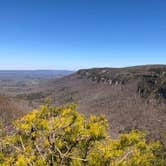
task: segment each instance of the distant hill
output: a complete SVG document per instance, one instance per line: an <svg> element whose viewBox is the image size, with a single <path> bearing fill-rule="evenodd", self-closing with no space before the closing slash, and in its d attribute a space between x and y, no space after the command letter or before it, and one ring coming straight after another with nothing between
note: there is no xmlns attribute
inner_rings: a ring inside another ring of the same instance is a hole
<svg viewBox="0 0 166 166"><path fill-rule="evenodd" d="M73 71L61 70L0 70L0 79L4 79L6 78L10 79L19 78L21 79L26 78L24 79L29 78L34 78L47 79L51 79L60 77L68 75L73 73Z"/></svg>
<svg viewBox="0 0 166 166"><path fill-rule="evenodd" d="M85 113L86 115L95 114L105 114L111 125L112 125L110 131L113 137L116 137L118 133L127 132L133 129L147 130L150 134L148 135L152 138L157 139L161 139L166 145L165 133L166 135L166 65L151 65L147 66L141 66L122 68L99 68L79 70L78 72L60 79L50 82L45 90L41 92L43 96L47 97L51 97L54 103L58 105L69 103L78 103L79 111Z"/></svg>

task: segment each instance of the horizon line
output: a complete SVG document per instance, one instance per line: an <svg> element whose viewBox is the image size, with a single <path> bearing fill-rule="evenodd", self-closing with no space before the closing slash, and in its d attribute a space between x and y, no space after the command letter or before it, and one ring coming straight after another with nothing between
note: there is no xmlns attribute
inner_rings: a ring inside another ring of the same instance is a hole
<svg viewBox="0 0 166 166"><path fill-rule="evenodd" d="M141 64L139 65L134 65L118 66L96 66L86 67L82 67L75 69L64 69L66 68L62 69L43 69L45 68L38 69L32 68L33 69L26 68L28 69L24 68L26 69L16 69L18 68L14 69L0 69L0 71L67 71L71 72L76 71L83 69L87 69L100 68L123 68L136 67L151 66L166 66L166 64Z"/></svg>

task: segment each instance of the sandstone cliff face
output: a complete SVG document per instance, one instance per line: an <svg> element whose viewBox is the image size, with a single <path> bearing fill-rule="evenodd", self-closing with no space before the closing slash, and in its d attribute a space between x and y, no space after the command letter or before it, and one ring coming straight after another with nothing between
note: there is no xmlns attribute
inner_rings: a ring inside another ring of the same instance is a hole
<svg viewBox="0 0 166 166"><path fill-rule="evenodd" d="M141 67L118 69L105 68L101 69L94 69L82 70L78 71L78 78L83 79L87 79L93 82L107 84L112 86L115 85L124 85L130 82L130 81L137 80L138 82L137 89L136 89L140 96L143 97L148 97L152 95L156 97L161 97L166 99L166 66L143 66Z"/></svg>

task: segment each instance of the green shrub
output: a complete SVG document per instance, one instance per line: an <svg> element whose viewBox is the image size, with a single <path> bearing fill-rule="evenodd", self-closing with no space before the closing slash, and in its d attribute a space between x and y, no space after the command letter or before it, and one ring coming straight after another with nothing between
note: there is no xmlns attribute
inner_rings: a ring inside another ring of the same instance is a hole
<svg viewBox="0 0 166 166"><path fill-rule="evenodd" d="M75 105L58 108L53 106L45 105L47 106L41 106L40 110L35 110L15 122L15 134L1 138L0 147L0 165L4 166L8 166L12 165L17 166L85 166L155 166L165 166L164 158L162 155L162 148L159 142L151 143L146 143L145 134L138 131L134 131L129 134L120 135L119 139L111 139L108 133L108 123L104 116L91 116L87 120L84 115L77 112Z"/></svg>

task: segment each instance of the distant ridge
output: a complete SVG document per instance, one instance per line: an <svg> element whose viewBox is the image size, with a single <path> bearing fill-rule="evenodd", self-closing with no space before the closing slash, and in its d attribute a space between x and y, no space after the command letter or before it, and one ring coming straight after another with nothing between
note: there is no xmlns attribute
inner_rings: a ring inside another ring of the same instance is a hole
<svg viewBox="0 0 166 166"><path fill-rule="evenodd" d="M48 72L55 73L60 73L58 74L65 73L63 74L68 73L72 73L75 71L65 70L0 70L0 73L50 73Z"/></svg>
<svg viewBox="0 0 166 166"><path fill-rule="evenodd" d="M69 75L73 73L73 71L63 70L0 70L0 80L4 78L10 79L14 79L18 78L23 80L25 78L30 77L35 79L36 78L47 79L51 79L55 78Z"/></svg>

